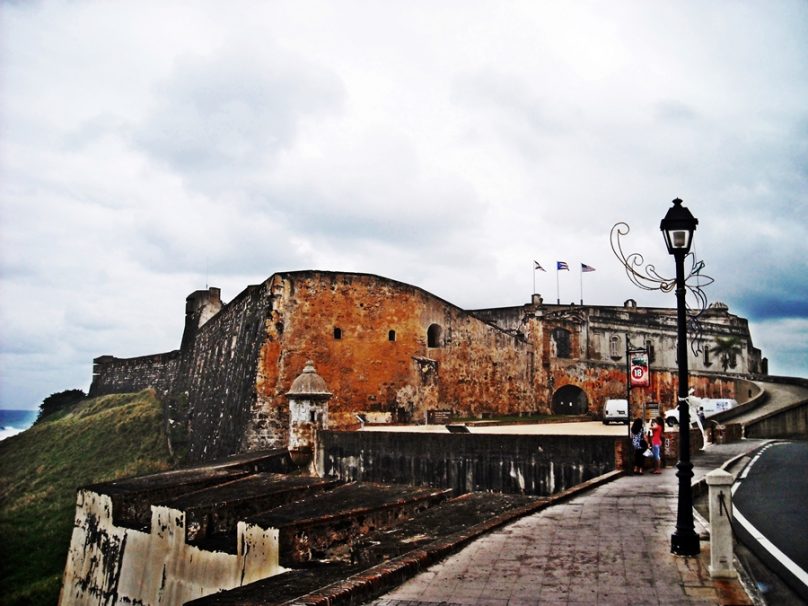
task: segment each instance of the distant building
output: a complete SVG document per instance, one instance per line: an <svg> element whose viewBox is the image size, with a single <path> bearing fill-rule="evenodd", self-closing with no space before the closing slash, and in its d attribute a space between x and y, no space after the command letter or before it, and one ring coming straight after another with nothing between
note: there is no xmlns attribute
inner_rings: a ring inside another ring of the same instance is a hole
<svg viewBox="0 0 808 606"><path fill-rule="evenodd" d="M359 413L382 412L395 422L424 423L431 411L450 411L457 416L516 415L547 413L599 415L603 399L626 394L626 340L634 347L648 347L651 360L651 387L633 392L633 402L655 401L671 407L676 391L676 310L638 307L631 299L619 307L545 304L539 295L523 306L465 311L415 286L374 275L317 271L275 273L262 284L249 286L229 303L222 304L219 288L197 291L187 297L185 327L179 351L127 359L105 356L95 358L91 396L154 387L168 407L172 438L187 448L191 461L203 461L235 453L287 444L290 411L284 394L310 359L333 393L329 406L329 426L340 430L357 426ZM747 321L729 313L727 305L715 304L701 317L701 353L689 358L692 385L704 396L735 396L734 377L765 373L765 360L751 342ZM726 371L710 352L717 337L736 337L740 346Z"/></svg>

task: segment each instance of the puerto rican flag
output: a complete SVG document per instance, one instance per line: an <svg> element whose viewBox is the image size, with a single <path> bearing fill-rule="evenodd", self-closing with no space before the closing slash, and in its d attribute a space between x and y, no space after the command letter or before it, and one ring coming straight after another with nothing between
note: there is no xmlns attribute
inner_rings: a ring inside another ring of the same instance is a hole
<svg viewBox="0 0 808 606"><path fill-rule="evenodd" d="M563 261L558 261L557 264L557 270L569 270L569 268L567 263Z"/></svg>

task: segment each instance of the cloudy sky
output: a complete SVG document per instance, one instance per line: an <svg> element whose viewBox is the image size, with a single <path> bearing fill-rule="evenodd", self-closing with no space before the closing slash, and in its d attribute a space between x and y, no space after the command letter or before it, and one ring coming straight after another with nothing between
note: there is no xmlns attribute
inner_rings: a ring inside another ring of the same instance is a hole
<svg viewBox="0 0 808 606"><path fill-rule="evenodd" d="M597 268L584 276L584 302L611 306L633 297L641 304L675 306L673 296L639 291L630 285L609 247L609 229L620 220L632 225L625 248L642 252L664 273L674 273L658 227L673 198L681 197L700 221L694 248L715 281L706 294L750 320L754 344L763 349L772 373L808 377L808 7L805 1L420 2L108 1L0 1L0 408L32 408L53 391L90 386L92 358L105 353L128 357L178 348L187 294L208 284L221 287L225 301L279 270L317 269L374 273L416 285L467 309L524 304L535 287L547 300L578 301L580 262ZM555 264L566 260L574 270L560 274L557 296ZM533 274L534 258L551 271Z"/></svg>

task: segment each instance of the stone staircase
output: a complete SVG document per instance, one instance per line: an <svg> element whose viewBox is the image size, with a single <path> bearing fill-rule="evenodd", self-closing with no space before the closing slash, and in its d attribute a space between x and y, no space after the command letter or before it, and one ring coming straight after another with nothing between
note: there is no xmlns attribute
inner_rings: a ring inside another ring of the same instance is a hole
<svg viewBox="0 0 808 606"><path fill-rule="evenodd" d="M121 603L166 604L211 604L282 603L368 569L505 512L541 501L535 497L482 493L453 497L452 489L367 482L348 482L311 476L294 469L285 450L231 458L220 463L90 486L79 491L76 520L60 604Z"/></svg>

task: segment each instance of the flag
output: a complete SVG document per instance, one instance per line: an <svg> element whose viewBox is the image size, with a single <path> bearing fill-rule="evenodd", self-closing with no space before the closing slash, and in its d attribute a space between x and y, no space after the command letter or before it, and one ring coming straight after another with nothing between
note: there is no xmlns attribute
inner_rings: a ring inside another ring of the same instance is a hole
<svg viewBox="0 0 808 606"><path fill-rule="evenodd" d="M581 265L581 271L584 272L591 272L595 271L595 268L590 266L583 263Z"/></svg>
<svg viewBox="0 0 808 606"><path fill-rule="evenodd" d="M546 271L540 264L539 262L534 260L534 271L537 270Z"/></svg>
<svg viewBox="0 0 808 606"><path fill-rule="evenodd" d="M558 261L557 264L557 270L569 270L569 268L567 263L563 261Z"/></svg>

